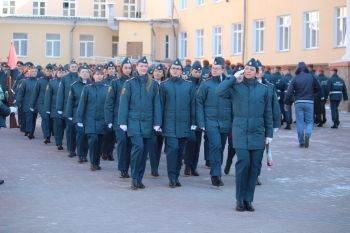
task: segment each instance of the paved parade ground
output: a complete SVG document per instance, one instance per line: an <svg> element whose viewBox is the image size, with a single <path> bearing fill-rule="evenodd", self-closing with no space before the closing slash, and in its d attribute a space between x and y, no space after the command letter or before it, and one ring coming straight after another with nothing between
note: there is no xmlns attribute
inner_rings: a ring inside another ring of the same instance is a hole
<svg viewBox="0 0 350 233"><path fill-rule="evenodd" d="M298 147L294 125L292 131L280 130L275 137L272 145L274 165L271 169L267 168L264 157L261 179L263 185L257 187L254 204L256 211L252 213L245 212L241 213L235 211L235 187L234 166L229 175L223 176L224 188L216 189L211 186L209 171L204 165L202 149L199 165L199 177L180 177L183 188L169 189L166 173L165 154L161 155L160 178L151 177L148 162L144 182L146 190L130 191L130 179L124 180L119 178L116 168L116 162L101 161L102 171L91 172L88 164L78 164L76 158L67 158L67 151L58 152L53 142L49 145L44 144L38 127L35 139L31 141L16 129L0 129L0 178L6 181L0 187L0 233L91 233L207 233L231 233L238 232L261 233L342 233L350 232L350 113L342 113L340 129L330 129L331 123L329 118L324 128L315 128L309 149L302 149Z"/></svg>

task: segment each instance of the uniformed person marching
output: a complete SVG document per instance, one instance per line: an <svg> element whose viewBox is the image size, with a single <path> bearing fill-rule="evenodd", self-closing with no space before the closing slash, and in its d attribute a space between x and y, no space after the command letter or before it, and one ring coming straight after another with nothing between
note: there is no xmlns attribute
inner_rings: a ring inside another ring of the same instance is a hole
<svg viewBox="0 0 350 233"><path fill-rule="evenodd" d="M29 139L33 139L35 130L37 114L38 114L37 109L37 105L35 106L31 109L30 103L37 80L37 68L30 62L29 62L25 64L28 67L29 71L29 78L21 82L18 93L16 103L19 108L21 108L24 113L25 119L25 131L26 137L27 135Z"/></svg>
<svg viewBox="0 0 350 233"><path fill-rule="evenodd" d="M44 75L44 76L39 78L35 86L32 97L31 98L30 108L33 113L36 105L41 118L41 127L44 139L44 143L46 144L51 142L50 139L52 133L50 130L50 118L48 114L46 113L45 108L44 102L45 100L45 95L47 87L48 84L51 78L52 72L52 68L51 64L47 64L45 68Z"/></svg>
<svg viewBox="0 0 350 233"><path fill-rule="evenodd" d="M151 175L155 177L159 177L159 166L162 149L164 142L164 138L162 132L158 131L159 132L155 132L155 134L153 138L153 150L150 151L149 156L151 168ZM163 65L162 64L158 64L158 65L154 67L153 72L152 78L160 85L161 82L164 81L165 77L165 69Z"/></svg>
<svg viewBox="0 0 350 233"><path fill-rule="evenodd" d="M348 95L346 85L343 79L338 76L338 72L337 68L332 68L331 71L331 77L328 82L328 87L330 103L333 125L331 128L337 129L340 124L338 108L341 100L347 101L348 99Z"/></svg>
<svg viewBox="0 0 350 233"><path fill-rule="evenodd" d="M114 136L117 143L117 157L118 169L120 172L120 178L128 178L130 177L128 172L130 164L131 142L126 132L121 129L118 124L118 113L119 109L120 97L124 83L131 78L132 69L132 65L129 58L125 57L121 64L120 73L120 77L112 81L108 91L104 108L105 120L109 130L114 130L115 136Z"/></svg>
<svg viewBox="0 0 350 233"><path fill-rule="evenodd" d="M226 143L228 134L232 127L232 104L230 100L231 96L231 92L224 96L219 97L216 93L216 90L220 83L226 79L226 75L224 75L225 61L222 57L216 57L214 60L211 71L211 76L201 84L198 90L196 98L196 110L197 126L207 133L209 148L210 172L212 185L218 187L224 185L221 178L221 166L223 159L223 153Z"/></svg>
<svg viewBox="0 0 350 233"><path fill-rule="evenodd" d="M180 187L179 177L182 163L182 158L184 151L185 145L190 135L190 130L196 130L195 113L195 89L191 81L185 80L181 77L183 69L182 65L179 59L176 59L172 64L170 68L170 78L161 83L160 87L160 91L162 107L162 112L163 120L162 131L166 141L166 148L165 150L167 158L167 169L169 181L169 187L171 188Z"/></svg>
<svg viewBox="0 0 350 233"><path fill-rule="evenodd" d="M56 109L57 113L63 117L65 121L66 125L67 150L69 151L69 157L73 157L76 156L75 149L76 151L76 132L75 127L72 121L68 120L68 119L65 112L64 112L68 97L69 90L72 83L78 80L78 75L77 73L78 69L78 65L74 59L73 59L69 67L69 73L64 77L62 79L60 83L58 92L57 96Z"/></svg>
<svg viewBox="0 0 350 233"><path fill-rule="evenodd" d="M187 176L199 176L197 169L198 162L199 158L200 149L202 138L202 130L198 126L196 130L191 130L189 139L185 149L185 160L184 158L185 166L184 175ZM189 78L188 80L192 82L194 86L196 93L203 80L202 79L202 67L200 62L199 61L195 61L192 65Z"/></svg>
<svg viewBox="0 0 350 233"><path fill-rule="evenodd" d="M103 83L103 66L97 65L93 76L94 82L91 84L87 85L83 88L77 110L77 114L76 118L77 126L82 128L78 130L82 130L84 126L84 131L87 136L88 140L88 147L90 158L90 164L91 162L90 170L93 171L100 170L100 159L102 140L106 130L106 127L104 115L104 104L106 99L108 86Z"/></svg>
<svg viewBox="0 0 350 233"><path fill-rule="evenodd" d="M319 82L321 86L321 90L318 94L317 96L318 98L318 105L316 109L315 110L315 123L316 123L318 127L322 127L326 122L327 121L326 116L326 112L325 105L327 101L328 91L328 78L325 76L323 67L318 67L316 70L316 77Z"/></svg>
<svg viewBox="0 0 350 233"><path fill-rule="evenodd" d="M148 77L147 71L148 69L148 62L145 56L138 60L136 68L135 77L130 79L124 83L120 98L120 102L118 116L118 125L123 131L127 132L132 142L131 159L131 175L132 179L131 186L132 190L142 189L146 188L142 181L145 170L147 153L152 145L152 138L154 135L154 131L160 131L161 121L161 110L158 85L156 81Z"/></svg>
<svg viewBox="0 0 350 233"><path fill-rule="evenodd" d="M59 66L56 71L56 75L54 75L54 79L50 80L47 86L45 95L45 99L44 104L46 113L50 116L51 119L53 119L53 131L56 145L58 150L63 150L63 142L62 144L65 125L62 115L57 113L56 106L56 102L59 85L63 76L64 76L65 71L63 67Z"/></svg>
<svg viewBox="0 0 350 233"><path fill-rule="evenodd" d="M114 161L113 154L114 147L115 141L115 135L114 130L115 129L111 128L108 131L107 129L103 139L102 152L102 159L105 160ZM111 82L117 78L116 75L116 69L115 64L111 61L106 64L107 75L104 79L103 81L107 86L111 86Z"/></svg>
<svg viewBox="0 0 350 233"><path fill-rule="evenodd" d="M71 86L69 92L68 98L65 111L67 116L68 120L72 121L76 129L76 140L78 160L79 163L87 162L88 146L88 139L86 133L85 135L84 126L80 128L77 124L77 110L83 88L87 85L91 83L90 74L90 67L87 65L83 65L79 67L78 72L79 80L74 82Z"/></svg>
<svg viewBox="0 0 350 233"><path fill-rule="evenodd" d="M284 81L284 82L286 85L286 90L283 92L286 94L288 88L293 78L293 77L290 72L290 69L287 67L282 67L282 73ZM284 108L286 116L286 127L283 129L290 130L291 130L291 125L293 120L292 119L292 106L291 104L289 105L285 105Z"/></svg>
<svg viewBox="0 0 350 233"><path fill-rule="evenodd" d="M267 86L258 82L255 78L258 70L258 66L255 59L251 59L247 64L244 71L237 72L234 76L222 82L217 89L217 94L223 98L230 92L232 96L233 110L233 143L237 153L236 172L236 211L253 211L255 210L252 204L254 196L256 182L261 165L265 144L271 143L273 134L273 127L271 103ZM240 80L242 73L244 78L242 82L237 82L238 77Z"/></svg>

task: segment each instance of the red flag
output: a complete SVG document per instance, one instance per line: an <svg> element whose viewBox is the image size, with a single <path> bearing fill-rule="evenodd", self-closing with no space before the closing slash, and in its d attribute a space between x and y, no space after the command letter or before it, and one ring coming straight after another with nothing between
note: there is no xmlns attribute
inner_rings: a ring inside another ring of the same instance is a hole
<svg viewBox="0 0 350 233"><path fill-rule="evenodd" d="M16 67L18 59L17 58L16 54L16 50L13 44L13 42L10 43L10 47L9 56L7 58L7 64L11 69Z"/></svg>

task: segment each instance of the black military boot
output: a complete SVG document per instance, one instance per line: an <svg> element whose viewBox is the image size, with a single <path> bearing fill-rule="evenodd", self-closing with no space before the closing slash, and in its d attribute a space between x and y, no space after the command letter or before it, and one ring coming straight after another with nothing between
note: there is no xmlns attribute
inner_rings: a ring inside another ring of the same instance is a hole
<svg viewBox="0 0 350 233"><path fill-rule="evenodd" d="M35 138L33 134L29 133L31 134L28 134L28 138L31 140Z"/></svg>
<svg viewBox="0 0 350 233"><path fill-rule="evenodd" d="M78 161L78 163L83 163L84 162L83 157L79 156Z"/></svg>
<svg viewBox="0 0 350 233"><path fill-rule="evenodd" d="M4 184L4 180L0 180L0 185Z"/></svg>
<svg viewBox="0 0 350 233"><path fill-rule="evenodd" d="M153 177L159 177L159 173L156 171L152 171L151 174Z"/></svg>
<svg viewBox="0 0 350 233"><path fill-rule="evenodd" d="M288 122L285 128L287 130L291 130L291 126Z"/></svg>
<svg viewBox="0 0 350 233"><path fill-rule="evenodd" d="M137 187L141 189L145 189L145 185L141 182L143 181L139 181L138 184L138 186Z"/></svg>
<svg viewBox="0 0 350 233"><path fill-rule="evenodd" d="M169 187L172 188L176 188L176 185L175 181L170 181L169 183Z"/></svg>
<svg viewBox="0 0 350 233"><path fill-rule="evenodd" d="M44 141L45 144L51 143L50 138L48 136Z"/></svg>
<svg viewBox="0 0 350 233"><path fill-rule="evenodd" d="M244 206L245 210L249 211L250 212L254 212L255 210L252 204L252 202L244 201Z"/></svg>
<svg viewBox="0 0 350 233"><path fill-rule="evenodd" d="M131 186L129 187L133 190L137 190L138 188L138 183L137 179L132 179Z"/></svg>
<svg viewBox="0 0 350 233"><path fill-rule="evenodd" d="M226 164L224 170L224 172L227 176L229 174L232 163L232 161L229 161L227 158Z"/></svg>
<svg viewBox="0 0 350 233"><path fill-rule="evenodd" d="M220 181L221 181L218 176L212 176L211 179L212 185L218 187L220 186Z"/></svg>
<svg viewBox="0 0 350 233"><path fill-rule="evenodd" d="M191 175L194 176L199 176L199 174L196 169L191 169Z"/></svg>
<svg viewBox="0 0 350 233"><path fill-rule="evenodd" d="M236 211L241 212L245 211L245 207L243 202L239 201L237 201L236 204L236 209L235 207Z"/></svg>
<svg viewBox="0 0 350 233"><path fill-rule="evenodd" d="M57 148L59 150L63 150L63 146L62 145L58 145Z"/></svg>
<svg viewBox="0 0 350 233"><path fill-rule="evenodd" d="M101 158L104 160L107 160L108 158L106 154L102 154Z"/></svg>
<svg viewBox="0 0 350 233"><path fill-rule="evenodd" d="M114 161L113 154L110 154L107 156L109 161Z"/></svg>
<svg viewBox="0 0 350 233"><path fill-rule="evenodd" d="M191 174L191 168L188 166L186 166L184 171L184 175L186 176L190 176Z"/></svg>

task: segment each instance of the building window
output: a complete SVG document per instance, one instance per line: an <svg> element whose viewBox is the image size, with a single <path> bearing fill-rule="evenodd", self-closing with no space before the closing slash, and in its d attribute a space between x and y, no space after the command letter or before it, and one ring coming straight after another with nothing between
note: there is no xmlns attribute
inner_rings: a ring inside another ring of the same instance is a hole
<svg viewBox="0 0 350 233"><path fill-rule="evenodd" d="M118 55L118 48L119 40L119 36L112 36L112 57L117 57Z"/></svg>
<svg viewBox="0 0 350 233"><path fill-rule="evenodd" d="M241 23L237 23L232 25L232 47L231 53L234 55L238 55L242 54L243 42L243 30L242 25Z"/></svg>
<svg viewBox="0 0 350 233"><path fill-rule="evenodd" d="M277 49L280 51L289 51L290 49L290 16L279 16L281 17L277 17Z"/></svg>
<svg viewBox="0 0 350 233"><path fill-rule="evenodd" d="M214 27L213 30L213 56L222 56L222 28L220 27Z"/></svg>
<svg viewBox="0 0 350 233"><path fill-rule="evenodd" d="M2 13L5 15L11 14L15 14L15 1L13 0L9 1L11 0L2 0Z"/></svg>
<svg viewBox="0 0 350 233"><path fill-rule="evenodd" d="M33 15L45 15L45 1L41 1L37 0L38 1L33 1Z"/></svg>
<svg viewBox="0 0 350 233"><path fill-rule="evenodd" d="M94 17L104 17L102 18L106 17L106 0L94 0Z"/></svg>
<svg viewBox="0 0 350 233"><path fill-rule="evenodd" d="M196 49L195 54L197 58L199 58L203 57L204 45L204 30L202 29L198 29L200 30L196 30L195 48Z"/></svg>
<svg viewBox="0 0 350 233"><path fill-rule="evenodd" d="M314 11L312 12L306 12L304 15L304 34L303 38L304 42L304 48L309 49L313 49L318 48L319 32L319 13L318 11Z"/></svg>
<svg viewBox="0 0 350 233"><path fill-rule="evenodd" d="M136 18L137 16L137 1L135 0L124 0L124 17L132 18Z"/></svg>
<svg viewBox="0 0 350 233"><path fill-rule="evenodd" d="M75 0L63 0L63 16L75 16L75 12L76 6Z"/></svg>
<svg viewBox="0 0 350 233"><path fill-rule="evenodd" d="M346 44L346 35L347 25L346 21L347 17L347 8L345 7L338 7L335 9L335 13L336 19L335 18L336 24L335 41L336 43L334 44L338 47L344 47Z"/></svg>
<svg viewBox="0 0 350 233"><path fill-rule="evenodd" d="M46 57L60 57L60 35L58 34L46 34Z"/></svg>
<svg viewBox="0 0 350 233"><path fill-rule="evenodd" d="M179 35L179 58L183 59L183 58L187 57L187 33L185 32L181 32Z"/></svg>
<svg viewBox="0 0 350 233"><path fill-rule="evenodd" d="M201 6L204 5L204 0L196 0L196 4L197 6Z"/></svg>
<svg viewBox="0 0 350 233"><path fill-rule="evenodd" d="M265 25L263 20L257 20L255 21L254 22L254 32L253 47L253 51L256 53L260 53L264 52L264 35Z"/></svg>
<svg viewBox="0 0 350 233"><path fill-rule="evenodd" d="M170 53L169 55L170 49L170 39L169 35L165 35L165 57L166 59L170 57Z"/></svg>
<svg viewBox="0 0 350 233"><path fill-rule="evenodd" d="M20 57L23 57L27 56L28 42L28 38L27 34L23 33L14 33L13 36L13 40L16 51L16 55Z"/></svg>
<svg viewBox="0 0 350 233"><path fill-rule="evenodd" d="M221 0L211 0L215 3L217 3L223 1Z"/></svg>
<svg viewBox="0 0 350 233"><path fill-rule="evenodd" d="M80 57L83 58L92 58L94 55L94 51L93 53L94 47L94 37L91 35L80 35Z"/></svg>
<svg viewBox="0 0 350 233"><path fill-rule="evenodd" d="M187 8L187 0L180 0L180 5L179 3L180 7L180 10L183 10Z"/></svg>

